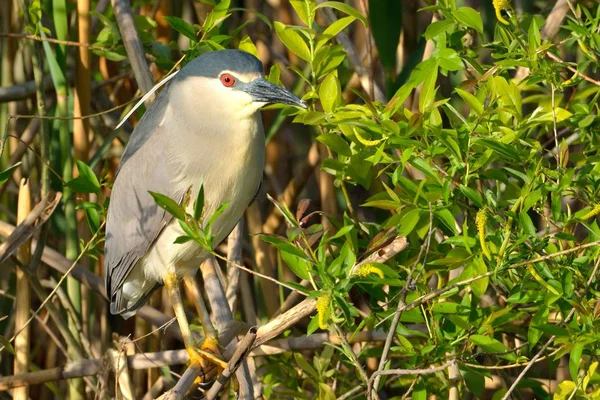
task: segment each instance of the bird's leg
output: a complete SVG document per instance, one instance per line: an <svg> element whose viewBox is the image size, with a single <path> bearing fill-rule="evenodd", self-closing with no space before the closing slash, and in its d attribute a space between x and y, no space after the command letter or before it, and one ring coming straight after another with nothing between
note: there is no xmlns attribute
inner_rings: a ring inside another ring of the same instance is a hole
<svg viewBox="0 0 600 400"><path fill-rule="evenodd" d="M221 367L228 365L216 356L205 349L206 347L204 343L200 347L195 343L185 312L180 293L178 276L174 273L170 273L165 277L164 282L169 296L173 305L174 312L178 322L183 338L187 350L189 355L191 364L200 365L204 370L208 365L209 361ZM209 341L208 345L213 346ZM208 347L211 351L212 347Z"/></svg>
<svg viewBox="0 0 600 400"><path fill-rule="evenodd" d="M210 319L210 316L197 282L193 276L186 276L184 279L186 285L193 298L195 306L199 315L202 325L205 337L201 347L202 350L209 351L216 355L221 355L220 347L217 333ZM217 364L224 368L227 364L220 360Z"/></svg>

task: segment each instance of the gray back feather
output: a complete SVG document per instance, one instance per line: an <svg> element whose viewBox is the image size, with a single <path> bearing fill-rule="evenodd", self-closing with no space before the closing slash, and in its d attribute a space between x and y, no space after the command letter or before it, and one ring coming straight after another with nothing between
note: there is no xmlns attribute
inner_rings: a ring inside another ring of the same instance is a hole
<svg viewBox="0 0 600 400"><path fill-rule="evenodd" d="M160 94L144 115L134 131L122 157L111 196L106 229L105 262L105 274L107 294L113 303L126 278L139 260L145 255L160 233L172 217L156 204L148 191L154 191L169 196L179 203L184 193L173 193L172 177L176 175L173 165L167 158L165 151L168 139L164 127L159 126L168 105L168 86ZM125 311L118 307L114 311L118 312Z"/></svg>

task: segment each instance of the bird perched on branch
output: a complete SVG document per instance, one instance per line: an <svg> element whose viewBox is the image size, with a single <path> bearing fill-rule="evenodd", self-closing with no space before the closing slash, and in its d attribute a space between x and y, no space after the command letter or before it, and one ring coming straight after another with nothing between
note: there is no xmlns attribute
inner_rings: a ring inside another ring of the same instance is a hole
<svg viewBox="0 0 600 400"><path fill-rule="evenodd" d="M157 204L149 192L162 193L180 204L187 193L198 193L199 186L203 185L206 215L211 215L222 203L229 202L229 206L211 225L215 245L221 242L232 230L256 194L262 179L265 157L265 137L259 110L267 104L278 103L306 108L305 103L287 90L265 80L261 62L251 54L236 50L223 50L205 54L193 60L178 72L156 86L153 91L168 81L167 85L146 112L135 129L122 157L112 191L106 227L105 266L106 287L112 313L129 318L145 303L152 292L162 285L166 286L192 362L203 362L212 344L199 346L193 340L181 300L178 280L183 276L194 274L209 254L194 241L174 245L176 239L184 234L177 220Z"/></svg>

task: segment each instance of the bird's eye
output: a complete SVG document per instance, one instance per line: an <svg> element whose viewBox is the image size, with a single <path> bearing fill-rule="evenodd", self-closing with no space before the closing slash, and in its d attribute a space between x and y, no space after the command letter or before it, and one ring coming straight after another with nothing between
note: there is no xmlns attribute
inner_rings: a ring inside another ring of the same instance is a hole
<svg viewBox="0 0 600 400"><path fill-rule="evenodd" d="M220 78L221 82L224 86L229 87L233 86L235 82L235 78L232 75L228 74L222 74Z"/></svg>

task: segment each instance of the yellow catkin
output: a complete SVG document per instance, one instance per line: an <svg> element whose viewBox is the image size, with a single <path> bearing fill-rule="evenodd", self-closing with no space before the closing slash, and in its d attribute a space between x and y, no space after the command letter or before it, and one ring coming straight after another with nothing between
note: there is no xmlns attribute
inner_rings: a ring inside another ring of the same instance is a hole
<svg viewBox="0 0 600 400"><path fill-rule="evenodd" d="M317 300L316 308L318 313L318 320L319 328L324 330L327 329L327 316L330 306L331 299L329 294L319 297Z"/></svg>
<svg viewBox="0 0 600 400"><path fill-rule="evenodd" d="M362 277L366 277L371 274L374 273L378 275L381 279L384 279L384 274L382 270L373 263L364 263L366 264L362 264L354 271L353 275L359 276Z"/></svg>
<svg viewBox="0 0 600 400"><path fill-rule="evenodd" d="M600 204L596 204L593 209L589 212L583 216L582 215L581 220L586 220L596 216L596 215L600 214Z"/></svg>
<svg viewBox="0 0 600 400"><path fill-rule="evenodd" d="M509 0L493 0L493 5L497 19L502 23L509 26L509 22L505 19L504 18L501 13L502 10L508 10L512 7Z"/></svg>
<svg viewBox="0 0 600 400"><path fill-rule="evenodd" d="M477 230L479 235L479 239L483 254L489 259L491 260L491 254L487 246L485 239L485 226L487 222L487 214L484 208L478 211L476 218L476 222Z"/></svg>
<svg viewBox="0 0 600 400"><path fill-rule="evenodd" d="M356 137L360 143L368 147L374 146L377 145L383 141L384 139L369 140L362 136L361 135L357 129L353 129Z"/></svg>

